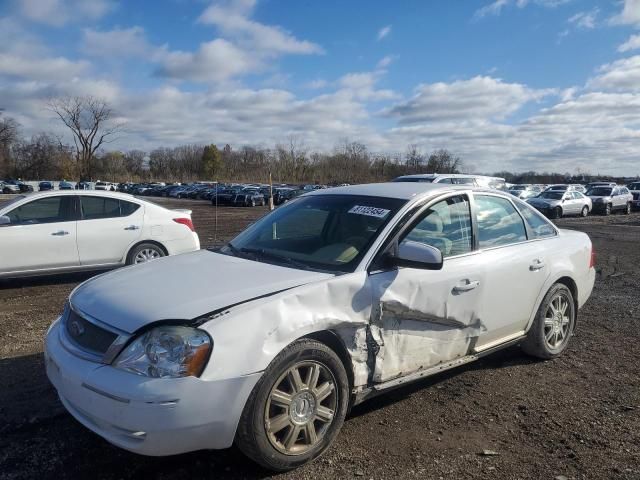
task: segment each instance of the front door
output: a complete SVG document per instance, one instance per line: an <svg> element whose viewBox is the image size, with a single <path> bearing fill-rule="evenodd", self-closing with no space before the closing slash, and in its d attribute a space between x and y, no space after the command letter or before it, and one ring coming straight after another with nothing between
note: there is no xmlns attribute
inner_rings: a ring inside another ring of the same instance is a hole
<svg viewBox="0 0 640 480"><path fill-rule="evenodd" d="M74 195L57 195L38 199L18 206L6 213L11 222L6 225L0 226L0 273L36 271L70 267L75 267L79 265L79 259L76 241L76 200Z"/></svg>
<svg viewBox="0 0 640 480"><path fill-rule="evenodd" d="M465 195L456 195L438 201L419 214L397 241L424 243L440 249L445 259L442 270L434 271L412 268L402 268L372 272L368 278L377 308L372 315L371 328L372 335L379 347L376 357L373 382L383 382L464 356L471 351L484 327L478 310L485 282L479 256L473 253L472 228L469 198Z"/></svg>

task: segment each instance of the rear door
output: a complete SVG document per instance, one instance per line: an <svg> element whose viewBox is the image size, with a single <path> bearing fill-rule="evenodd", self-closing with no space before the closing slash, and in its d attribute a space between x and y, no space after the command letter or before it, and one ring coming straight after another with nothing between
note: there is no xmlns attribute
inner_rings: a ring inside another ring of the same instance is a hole
<svg viewBox="0 0 640 480"><path fill-rule="evenodd" d="M538 240L510 199L495 195L475 193L474 198L478 246L482 260L484 284L482 300L479 310L482 321L482 330L477 343L478 349L508 340L510 337L519 336L527 325L540 292L549 274L547 265L548 245ZM538 228L556 234L555 230L535 212L527 207L528 213L534 215L537 220L545 223Z"/></svg>
<svg viewBox="0 0 640 480"><path fill-rule="evenodd" d="M56 195L39 199L20 205L4 214L10 218L11 224L0 226L0 273L19 272L46 270L60 268L74 267L79 265L79 258L76 242L77 214L76 195Z"/></svg>
<svg viewBox="0 0 640 480"><path fill-rule="evenodd" d="M95 265L121 263L125 261L127 253L132 245L140 238L143 226L144 214L144 207L138 203L107 196L80 194L81 218L78 222L78 249L81 265Z"/></svg>

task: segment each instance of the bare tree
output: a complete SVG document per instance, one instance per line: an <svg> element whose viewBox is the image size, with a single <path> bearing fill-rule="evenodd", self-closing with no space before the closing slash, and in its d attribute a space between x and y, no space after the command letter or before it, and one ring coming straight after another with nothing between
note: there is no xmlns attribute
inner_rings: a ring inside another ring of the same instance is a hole
<svg viewBox="0 0 640 480"><path fill-rule="evenodd" d="M19 125L13 118L5 117L4 119L0 118L0 178L15 172L10 172L11 168L10 164L11 162L10 148L18 139ZM0 116L2 113L2 109L0 109Z"/></svg>
<svg viewBox="0 0 640 480"><path fill-rule="evenodd" d="M122 124L112 123L113 111L105 100L91 96L77 96L73 97L63 97L50 100L48 106L72 132L74 141L77 162L82 176L86 179L92 178L93 170L93 161L96 151L105 143L115 140L115 135L122 130Z"/></svg>

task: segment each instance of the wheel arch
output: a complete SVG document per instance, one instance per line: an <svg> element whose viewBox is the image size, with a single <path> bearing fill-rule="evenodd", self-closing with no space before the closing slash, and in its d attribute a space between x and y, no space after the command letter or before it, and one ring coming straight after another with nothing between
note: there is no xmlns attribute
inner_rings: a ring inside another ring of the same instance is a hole
<svg viewBox="0 0 640 480"><path fill-rule="evenodd" d="M131 254L134 249L140 245L146 243L155 245L162 249L166 257L170 254L167 249L161 242L154 240L139 240L130 246L125 256L125 263L128 263Z"/></svg>
<svg viewBox="0 0 640 480"><path fill-rule="evenodd" d="M541 291L541 292L537 300L529 321L524 332L528 332L533 324L536 316L544 298L554 285L561 284L567 287L570 291L572 295L574 304L574 309L576 317L576 324L577 326L579 308L578 295L578 288L574 279L567 273L563 272L556 277L548 279Z"/></svg>
<svg viewBox="0 0 640 480"><path fill-rule="evenodd" d="M343 340L339 337L337 333L332 330L321 330L303 336L301 339L307 338L316 340L326 345L336 353L342 362L345 368L349 382L350 389L352 389L354 384L354 376L352 359Z"/></svg>

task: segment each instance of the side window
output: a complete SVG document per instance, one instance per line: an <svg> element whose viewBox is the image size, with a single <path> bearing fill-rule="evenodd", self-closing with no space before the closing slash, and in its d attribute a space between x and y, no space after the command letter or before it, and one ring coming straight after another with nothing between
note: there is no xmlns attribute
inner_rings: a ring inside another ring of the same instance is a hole
<svg viewBox="0 0 640 480"><path fill-rule="evenodd" d="M132 214L140 208L140 205L135 203L122 200L120 200L120 216L124 217L128 216Z"/></svg>
<svg viewBox="0 0 640 480"><path fill-rule="evenodd" d="M556 231L545 218L526 203L522 202L517 203L520 212L528 225L532 233L532 238L540 238L556 236Z"/></svg>
<svg viewBox="0 0 640 480"><path fill-rule="evenodd" d="M444 178L440 180L436 183L440 183L449 184L453 183L452 179L450 178Z"/></svg>
<svg viewBox="0 0 640 480"><path fill-rule="evenodd" d="M120 209L119 200L113 198L97 196L81 196L82 216L83 220L99 219L119 217L120 215Z"/></svg>
<svg viewBox="0 0 640 480"><path fill-rule="evenodd" d="M511 244L527 240L526 231L523 220L510 201L500 197L476 195L475 200L477 208L478 235L479 245L480 248L488 248Z"/></svg>
<svg viewBox="0 0 640 480"><path fill-rule="evenodd" d="M14 209L7 214L12 224L24 225L52 223L70 221L74 220L74 196L56 196L36 200L20 206Z"/></svg>
<svg viewBox="0 0 640 480"><path fill-rule="evenodd" d="M456 196L441 201L433 205L421 215L419 222L402 238L401 242L419 242L440 249L444 257L448 257L467 253L472 250L472 230L469 200L464 196Z"/></svg>

